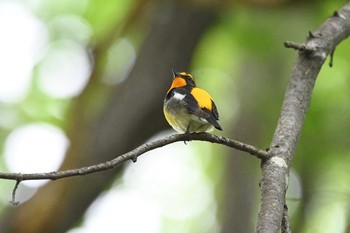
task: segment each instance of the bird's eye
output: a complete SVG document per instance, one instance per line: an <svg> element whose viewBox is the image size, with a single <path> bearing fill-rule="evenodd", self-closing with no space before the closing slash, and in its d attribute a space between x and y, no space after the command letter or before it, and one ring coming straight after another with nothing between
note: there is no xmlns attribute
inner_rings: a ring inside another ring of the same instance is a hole
<svg viewBox="0 0 350 233"><path fill-rule="evenodd" d="M186 74L186 76L193 80L194 81L195 81L194 77L190 74Z"/></svg>
<svg viewBox="0 0 350 233"><path fill-rule="evenodd" d="M181 72L180 75L185 78L187 77L193 80L194 80L194 77L190 74L185 72Z"/></svg>

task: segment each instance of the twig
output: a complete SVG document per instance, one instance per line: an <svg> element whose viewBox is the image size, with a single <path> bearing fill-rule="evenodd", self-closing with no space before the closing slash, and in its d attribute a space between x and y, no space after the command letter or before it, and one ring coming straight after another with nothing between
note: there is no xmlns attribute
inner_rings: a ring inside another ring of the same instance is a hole
<svg viewBox="0 0 350 233"><path fill-rule="evenodd" d="M17 180L13 190L11 203L17 206L19 202L16 201L16 191L20 183L25 180L40 180L45 179L56 180L69 177L86 175L108 170L113 168L128 160L137 161L138 156L157 148L179 141L192 141L196 140L201 141L205 141L220 144L246 152L262 160L266 160L269 156L268 152L259 149L253 146L234 140L228 138L207 133L194 133L190 134L176 134L148 143L144 144L131 151L116 157L112 160L86 167L83 167L69 170L39 173L0 173L0 179Z"/></svg>
<svg viewBox="0 0 350 233"><path fill-rule="evenodd" d="M16 193L19 185L21 181L21 179L17 179L16 182L16 183L13 189L12 194L12 200L9 202L13 205L16 206L20 203L17 201L16 200Z"/></svg>
<svg viewBox="0 0 350 233"><path fill-rule="evenodd" d="M40 180L45 179L56 180L69 177L86 175L111 169L128 160L137 161L137 157L151 150L179 141L192 141L196 140L201 141L205 141L220 144L246 152L260 159L267 159L269 156L268 152L259 149L255 147L223 136L219 136L207 133L196 133L192 134L175 134L152 142L146 143L127 153L118 156L112 160L89 166L69 170L49 172L39 173L4 173L0 172L0 179L16 180L17 182L16 186L23 180ZM14 190L15 192L17 187Z"/></svg>
<svg viewBox="0 0 350 233"><path fill-rule="evenodd" d="M285 47L288 48L293 48L293 49L301 51L306 49L305 46L305 44L300 44L295 42L289 41L285 41L284 44Z"/></svg>
<svg viewBox="0 0 350 233"><path fill-rule="evenodd" d="M315 46L314 45L302 44L290 41L286 41L285 43L284 41L284 46L287 48L292 48L296 50L300 51L315 52L318 48Z"/></svg>

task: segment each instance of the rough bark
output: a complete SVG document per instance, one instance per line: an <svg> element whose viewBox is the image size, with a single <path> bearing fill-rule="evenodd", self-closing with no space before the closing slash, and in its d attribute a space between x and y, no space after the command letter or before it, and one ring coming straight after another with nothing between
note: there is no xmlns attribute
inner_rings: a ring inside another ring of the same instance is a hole
<svg viewBox="0 0 350 233"><path fill-rule="evenodd" d="M332 16L316 31L310 34L304 46L293 43L286 43L286 47L292 47L299 50L298 56L292 70L281 112L277 127L274 134L269 153L271 157L262 161L261 196L260 210L257 221L256 232L261 233L265 232L276 233L281 230L281 226L285 202L285 193L288 183L289 168L298 142L304 120L305 115L310 103L312 93L317 76L328 55L331 55L337 45L350 35L350 3L347 3L344 7Z"/></svg>

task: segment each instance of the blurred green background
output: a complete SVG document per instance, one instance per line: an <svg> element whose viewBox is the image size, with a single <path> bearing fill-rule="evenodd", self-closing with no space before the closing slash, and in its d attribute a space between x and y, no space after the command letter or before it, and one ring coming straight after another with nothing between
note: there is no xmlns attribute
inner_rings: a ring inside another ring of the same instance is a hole
<svg viewBox="0 0 350 233"><path fill-rule="evenodd" d="M288 1L276 0L224 1L206 1L184 0L180 1L66 0L0 0L0 150L0 168L2 172L42 172L86 166L111 159L145 142L174 133L164 120L162 110L163 98L171 82L171 68L192 73L196 77L197 85L207 90L213 97L219 110L223 132L214 132L264 149L268 147L276 125L289 76L297 52L283 47L284 40L303 42L309 31L315 30L336 10L342 7L343 1ZM259 189L260 165L258 160L242 152L203 142L191 142L187 145L177 143L146 153L134 164L128 163L111 171L52 182L38 181L22 182L17 192L18 207L14 207L9 203L15 181L0 180L0 232L36 233L59 232L79 233L102 232L199 233L230 232L253 232L258 211L260 194ZM318 78L297 151L293 160L287 200L293 232L324 233L350 232L350 173L347 168L350 163L350 106L346 101L350 92L349 42L345 41L336 49L333 69L325 64Z"/></svg>

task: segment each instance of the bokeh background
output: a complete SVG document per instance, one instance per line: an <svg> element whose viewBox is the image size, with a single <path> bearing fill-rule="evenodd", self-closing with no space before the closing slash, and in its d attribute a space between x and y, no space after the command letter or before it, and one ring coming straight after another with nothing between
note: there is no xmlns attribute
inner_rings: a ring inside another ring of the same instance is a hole
<svg viewBox="0 0 350 233"><path fill-rule="evenodd" d="M174 133L164 120L162 110L163 98L171 82L171 68L192 73L200 87L205 88L214 98L220 113L220 122L225 131L215 133L248 143L263 149L268 147L275 128L288 79L297 52L282 47L285 40L303 42L309 32L314 30L343 5L345 1L289 1L285 0L215 1L185 0L181 1L91 0L0 0L0 168L2 172L43 172L81 167L109 160L146 142ZM0 180L0 232L37 233L150 232L183 233L250 232L254 230L259 203L259 188L260 164L256 158L235 150L203 142L173 144L142 155L136 163L127 163L107 172L55 181L27 181L20 184L16 195L21 204L15 207L9 204L15 181ZM336 49L333 69L325 65L319 75L296 155L293 162L287 199L293 232L324 233L350 232L350 106L347 101L350 93L350 43L346 41Z"/></svg>

